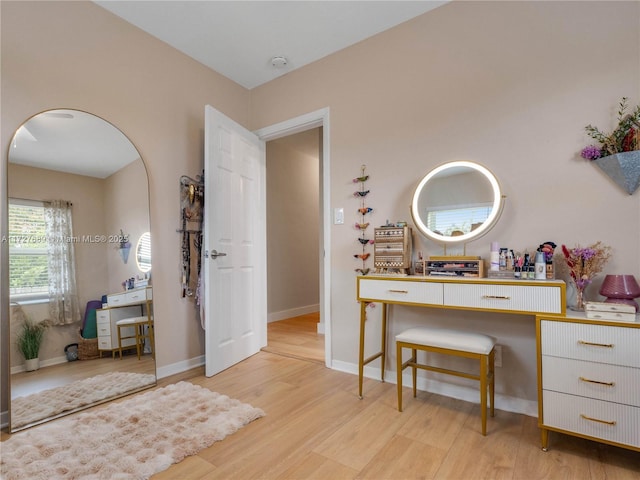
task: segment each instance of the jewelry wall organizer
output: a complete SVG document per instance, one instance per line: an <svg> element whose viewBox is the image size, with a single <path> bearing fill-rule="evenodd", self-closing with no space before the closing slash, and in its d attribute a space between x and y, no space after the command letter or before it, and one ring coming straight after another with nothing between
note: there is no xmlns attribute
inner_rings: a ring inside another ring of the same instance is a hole
<svg viewBox="0 0 640 480"><path fill-rule="evenodd" d="M360 221L355 224L355 228L361 232L358 238L361 248L361 253L354 254L354 258L361 260L362 266L354 270L362 275L367 275L371 269L367 267L367 261L371 254L367 250L367 246L374 243L374 240L367 238L366 231L370 224L367 220L369 215L373 212L372 208L366 206L365 198L369 194L370 190L365 190L365 184L369 177L366 173L366 165L361 165L361 175L353 179L353 183L359 183L360 189L354 192L354 196L360 200L360 207L358 210Z"/></svg>
<svg viewBox="0 0 640 480"><path fill-rule="evenodd" d="M176 231L182 235L181 250L181 297L190 297L195 294L199 304L199 291L201 267L202 235L202 227L204 208L204 172L195 179L185 175L180 177L180 197L181 219L181 228ZM195 250L195 257L196 281L192 279L191 272L194 261L191 250Z"/></svg>

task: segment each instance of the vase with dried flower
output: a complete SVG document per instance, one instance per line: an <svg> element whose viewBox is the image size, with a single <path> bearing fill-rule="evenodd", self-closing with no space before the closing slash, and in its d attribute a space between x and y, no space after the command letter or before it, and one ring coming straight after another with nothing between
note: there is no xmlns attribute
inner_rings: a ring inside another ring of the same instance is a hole
<svg viewBox="0 0 640 480"><path fill-rule="evenodd" d="M599 241L587 247L576 246L570 249L562 244L562 252L569 271L570 276L575 286L576 292L576 303L569 308L576 311L584 311L584 291L587 286L592 283L594 277L602 271L610 256L610 247L603 244Z"/></svg>

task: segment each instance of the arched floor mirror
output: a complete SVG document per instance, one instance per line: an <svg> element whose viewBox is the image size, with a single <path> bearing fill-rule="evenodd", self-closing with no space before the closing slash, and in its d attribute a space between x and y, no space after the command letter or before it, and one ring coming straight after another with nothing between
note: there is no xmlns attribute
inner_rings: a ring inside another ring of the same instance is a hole
<svg viewBox="0 0 640 480"><path fill-rule="evenodd" d="M28 119L17 129L9 147L7 169L10 243L9 247L10 393L10 429L15 431L155 385L156 373L153 351L138 359L135 350L121 359L112 353L117 340L114 336L114 319L151 309L149 217L148 174L139 152L123 132L104 119L81 110L57 109L39 113ZM37 353L37 366L29 365L19 342L26 323L33 330L42 330L42 341ZM125 298L124 282L132 279L131 286L144 292L146 301L117 310L110 307L111 299ZM136 261L127 261L121 252L127 243L136 247ZM89 353L77 349L88 346Z"/></svg>

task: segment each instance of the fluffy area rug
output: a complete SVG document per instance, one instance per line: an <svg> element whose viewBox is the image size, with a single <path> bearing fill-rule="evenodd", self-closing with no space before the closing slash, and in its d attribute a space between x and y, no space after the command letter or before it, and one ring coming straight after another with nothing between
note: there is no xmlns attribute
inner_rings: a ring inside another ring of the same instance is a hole
<svg viewBox="0 0 640 480"><path fill-rule="evenodd" d="M12 428L19 428L37 421L71 411L134 391L156 383L155 375L129 372L111 372L104 374L98 375L62 386L40 392L24 397L12 398L11 407L11 416Z"/></svg>
<svg viewBox="0 0 640 480"><path fill-rule="evenodd" d="M102 479L145 479L192 455L235 432L248 423L265 415L262 410L188 382L179 383L135 395L131 398L101 406L14 434L1 445L0 473L5 480Z"/></svg>

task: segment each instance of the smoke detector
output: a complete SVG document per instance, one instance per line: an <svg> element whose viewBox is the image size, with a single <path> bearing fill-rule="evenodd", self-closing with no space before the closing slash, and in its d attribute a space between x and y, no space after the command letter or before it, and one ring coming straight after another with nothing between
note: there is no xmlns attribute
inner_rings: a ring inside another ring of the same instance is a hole
<svg viewBox="0 0 640 480"><path fill-rule="evenodd" d="M276 56L272 57L271 62L273 67L279 69L286 67L286 66L288 62L286 57L282 56Z"/></svg>

